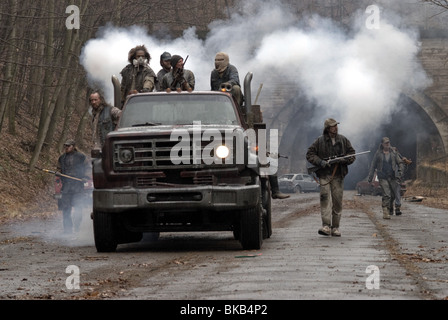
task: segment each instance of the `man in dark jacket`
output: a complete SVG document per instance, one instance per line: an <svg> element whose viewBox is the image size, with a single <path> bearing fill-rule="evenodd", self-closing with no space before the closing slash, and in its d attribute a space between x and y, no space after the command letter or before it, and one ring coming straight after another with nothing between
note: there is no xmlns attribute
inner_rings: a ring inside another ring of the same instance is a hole
<svg viewBox="0 0 448 320"><path fill-rule="evenodd" d="M162 91L161 87L161 83L165 74L169 73L171 70L171 61L172 55L168 52L164 52L160 57L160 64L162 68L161 68L157 74L156 85L156 91Z"/></svg>
<svg viewBox="0 0 448 320"><path fill-rule="evenodd" d="M241 108L243 102L243 95L241 90L239 78L239 74L237 68L229 63L229 55L223 52L218 52L215 57L215 68L216 69L212 70L210 78L211 88L212 91L219 91L223 87L230 91L235 100ZM285 199L291 197L283 193L279 190L278 179L277 174L273 175L269 175L269 180L273 199Z"/></svg>
<svg viewBox="0 0 448 320"><path fill-rule="evenodd" d="M63 223L64 233L69 234L73 232L73 230L78 233L81 224L84 193L84 179L88 179L87 172L86 173L87 167L86 156L75 148L75 140L67 140L64 145L65 151L58 159L58 171L65 175L61 177L62 181L62 188L61 192L62 196L58 203L59 209L62 210L63 216ZM74 213L72 219L72 208L74 208ZM72 177L70 178L64 176L66 176Z"/></svg>
<svg viewBox="0 0 448 320"><path fill-rule="evenodd" d="M194 90L195 84L195 79L194 74L191 70L184 69L184 60L181 56L177 55L172 55L171 62L172 70L163 76L161 88L163 91L168 89L173 90L190 91Z"/></svg>
<svg viewBox="0 0 448 320"><path fill-rule="evenodd" d="M341 236L339 229L340 225L344 185L344 179L348 172L348 166L355 161L355 157L351 157L341 160L337 163L329 164L328 159L332 157L339 157L356 153L350 142L345 136L338 134L338 122L334 119L330 118L325 121L323 134L309 147L306 156L307 161L314 165L321 167L316 172L320 182L320 199L322 226L318 231L319 234L327 236Z"/></svg>
<svg viewBox="0 0 448 320"><path fill-rule="evenodd" d="M121 83L122 105L123 105L128 95L143 92L151 92L154 90L156 79L155 73L149 65L151 57L148 51L144 45L140 45L130 50L128 56L129 63L121 72L122 79Z"/></svg>
<svg viewBox="0 0 448 320"><path fill-rule="evenodd" d="M382 190L382 201L383 219L390 219L390 212L393 211L394 191L398 189L400 182L399 182L403 175L403 162L395 150L391 146L389 137L383 137L380 146L375 154L370 167L368 181L370 183L372 182L375 171L376 171L380 186Z"/></svg>
<svg viewBox="0 0 448 320"><path fill-rule="evenodd" d="M210 79L211 83L211 90L216 91L221 90L223 86L229 90L239 105L242 106L243 102L243 95L241 89L238 70L235 66L229 63L229 55L223 52L218 52L215 57L215 68L216 69L212 70Z"/></svg>

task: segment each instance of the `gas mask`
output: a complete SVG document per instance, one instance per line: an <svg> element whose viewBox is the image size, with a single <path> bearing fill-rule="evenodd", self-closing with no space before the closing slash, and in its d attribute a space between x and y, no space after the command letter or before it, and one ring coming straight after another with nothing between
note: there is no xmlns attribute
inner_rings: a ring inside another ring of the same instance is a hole
<svg viewBox="0 0 448 320"><path fill-rule="evenodd" d="M148 62L148 60L142 57L137 58L139 59L134 59L133 62L134 67L138 68L139 66L143 66L147 64Z"/></svg>

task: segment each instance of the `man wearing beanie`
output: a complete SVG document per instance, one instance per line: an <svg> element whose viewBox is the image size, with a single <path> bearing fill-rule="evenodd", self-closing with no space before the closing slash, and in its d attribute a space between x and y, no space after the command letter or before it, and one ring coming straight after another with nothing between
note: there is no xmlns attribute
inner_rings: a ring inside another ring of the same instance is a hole
<svg viewBox="0 0 448 320"><path fill-rule="evenodd" d="M173 90L190 91L194 90L195 82L195 78L193 72L184 68L184 60L181 56L177 55L172 55L171 62L172 70L165 75L162 80L161 89L166 90L168 89Z"/></svg>
<svg viewBox="0 0 448 320"><path fill-rule="evenodd" d="M76 149L76 145L74 140L70 139L64 143L65 152L58 158L58 163L57 168L64 176L61 177L62 183L62 197L58 202L58 208L63 212L63 226L65 234L71 234L73 231L78 232L81 224L82 218L83 196L84 186L83 179L88 178L87 174L88 164L85 155ZM72 214L72 207L73 209L73 217Z"/></svg>
<svg viewBox="0 0 448 320"><path fill-rule="evenodd" d="M160 57L160 64L162 68L161 68L157 74L156 86L156 90L161 92L161 84L162 80L165 75L166 74L171 71L171 61L172 55L168 52L164 52Z"/></svg>

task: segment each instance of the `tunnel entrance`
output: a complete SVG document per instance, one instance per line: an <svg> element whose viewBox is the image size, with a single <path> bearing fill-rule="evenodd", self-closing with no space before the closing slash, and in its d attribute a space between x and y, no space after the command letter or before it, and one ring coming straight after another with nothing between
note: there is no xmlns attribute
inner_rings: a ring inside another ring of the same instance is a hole
<svg viewBox="0 0 448 320"><path fill-rule="evenodd" d="M345 189L354 189L357 182L366 178L373 157L379 146L382 137L386 136L391 139L391 145L397 148L402 155L412 161L405 174L405 180L412 180L417 178L417 163L426 159L432 159L443 154L443 143L440 135L434 123L422 108L413 100L402 93L398 102L398 111L391 115L389 122L381 125L379 129L369 132L369 128L364 128L368 134L368 138L360 145L354 146L357 152L371 150L370 155L358 157L356 162L349 167L349 174L345 180ZM280 154L286 155L289 159L279 158L279 174L293 172L293 173L306 172L307 163L305 157L308 148L318 136L322 134L322 129L313 128L310 123L310 119L317 116L313 113L317 107L299 98L289 100L282 109L291 108L290 120L282 135L279 150ZM346 137L353 141L352 137Z"/></svg>

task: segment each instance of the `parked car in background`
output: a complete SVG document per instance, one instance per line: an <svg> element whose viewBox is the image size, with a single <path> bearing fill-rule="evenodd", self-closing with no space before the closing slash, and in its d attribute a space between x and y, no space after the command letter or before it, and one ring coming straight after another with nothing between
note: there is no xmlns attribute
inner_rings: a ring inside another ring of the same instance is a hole
<svg viewBox="0 0 448 320"><path fill-rule="evenodd" d="M294 193L299 192L317 192L320 190L320 186L318 182L311 176L307 174L303 173L295 173L297 174L290 173L292 174L287 174L280 176L278 180L279 182L279 189L283 192L290 192Z"/></svg>
<svg viewBox="0 0 448 320"><path fill-rule="evenodd" d="M378 195L382 195L382 190L379 184L379 182L377 177L375 174L374 178L370 184L368 181L368 177L357 183L356 186L357 193L360 195L374 195L374 196Z"/></svg>
<svg viewBox="0 0 448 320"><path fill-rule="evenodd" d="M382 190L379 184L378 178L377 177L375 173L373 181L370 184L368 181L368 177L367 177L361 181L359 181L356 185L356 190L359 195L367 195L382 196ZM401 183L401 196L403 196L404 195L406 191L406 187L405 183Z"/></svg>

